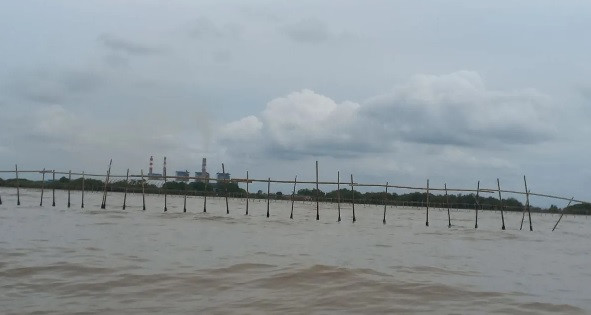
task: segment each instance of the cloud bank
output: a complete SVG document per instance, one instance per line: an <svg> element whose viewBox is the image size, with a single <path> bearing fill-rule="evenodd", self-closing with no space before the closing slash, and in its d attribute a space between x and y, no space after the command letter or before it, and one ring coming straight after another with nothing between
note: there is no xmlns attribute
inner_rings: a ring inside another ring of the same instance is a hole
<svg viewBox="0 0 591 315"><path fill-rule="evenodd" d="M269 152L285 157L312 156L330 156L343 157L364 155L368 153L395 152L401 143L408 143L443 146L501 148L513 145L532 145L551 140L554 132L551 118L552 106L548 97L533 89L502 91L488 89L480 75L473 71L459 71L443 75L416 75L404 84L396 87L390 92L375 96L361 103L346 101L339 102L308 89L295 92L271 100L260 114L244 118L226 125L225 141L238 140L250 146L263 147Z"/></svg>

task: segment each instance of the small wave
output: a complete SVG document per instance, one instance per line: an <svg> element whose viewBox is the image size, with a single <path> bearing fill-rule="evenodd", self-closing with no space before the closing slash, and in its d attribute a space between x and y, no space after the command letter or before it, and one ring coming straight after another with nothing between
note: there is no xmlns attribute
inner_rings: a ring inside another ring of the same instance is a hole
<svg viewBox="0 0 591 315"><path fill-rule="evenodd" d="M553 313L560 314L584 314L584 311L580 308L571 305L565 304L557 304L538 302L533 302L531 303L523 303L519 305L520 308L531 312L532 311L536 313L543 312Z"/></svg>
<svg viewBox="0 0 591 315"><path fill-rule="evenodd" d="M402 267L398 266L393 268L401 272L410 273L432 274L443 275L453 275L470 276L474 276L478 274L476 273L467 271L463 271L446 269L430 266L422 266L406 267Z"/></svg>
<svg viewBox="0 0 591 315"><path fill-rule="evenodd" d="M22 267L7 269L0 272L0 277L15 278L32 276L42 274L53 274L58 273L68 277L92 275L93 274L106 274L114 272L114 269L106 268L85 266L80 264L68 263L64 262L51 265Z"/></svg>
<svg viewBox="0 0 591 315"><path fill-rule="evenodd" d="M208 272L214 274L240 273L250 271L262 270L266 270L276 268L276 266L268 264L254 263L244 263L240 264L236 264L228 267L213 269L201 270L207 273Z"/></svg>

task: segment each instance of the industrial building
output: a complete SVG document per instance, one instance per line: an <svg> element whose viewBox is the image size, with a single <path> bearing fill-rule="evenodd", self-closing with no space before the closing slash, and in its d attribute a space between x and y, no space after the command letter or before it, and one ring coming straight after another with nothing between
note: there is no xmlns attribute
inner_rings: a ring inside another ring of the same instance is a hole
<svg viewBox="0 0 591 315"><path fill-rule="evenodd" d="M231 178L230 173L223 172L221 173L217 173L217 179L218 181L225 180L230 180Z"/></svg>
<svg viewBox="0 0 591 315"><path fill-rule="evenodd" d="M166 175L166 157L164 157L163 168L162 174L154 173L153 169L154 163L154 157L150 155L150 162L149 166L148 179L153 180L163 180ZM207 171L207 159L203 157L202 162L201 172L195 172L195 182L209 183L210 179L210 175ZM176 171L174 181L185 182L189 182L191 172L186 170L182 171ZM217 173L217 179L221 181L222 180L230 180L230 174L224 172L224 169L221 173Z"/></svg>
<svg viewBox="0 0 591 315"><path fill-rule="evenodd" d="M187 169L186 171L176 171L176 176L175 181L185 182L189 182L190 173Z"/></svg>
<svg viewBox="0 0 591 315"><path fill-rule="evenodd" d="M206 158L203 158L202 161L202 167L201 172L195 172L195 176L196 178L195 182L209 183L209 174L206 169Z"/></svg>

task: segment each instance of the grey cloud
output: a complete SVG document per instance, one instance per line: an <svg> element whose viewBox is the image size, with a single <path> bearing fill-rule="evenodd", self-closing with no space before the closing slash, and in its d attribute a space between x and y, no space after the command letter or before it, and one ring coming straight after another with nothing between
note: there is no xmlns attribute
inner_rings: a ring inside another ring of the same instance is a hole
<svg viewBox="0 0 591 315"><path fill-rule="evenodd" d="M129 63L129 58L125 57L120 54L116 53L112 54L107 54L103 59L106 64L114 68L128 67Z"/></svg>
<svg viewBox="0 0 591 315"><path fill-rule="evenodd" d="M371 99L366 104L360 114L380 128L385 133L393 134L404 141L431 144L469 146L496 146L506 144L535 144L552 139L552 127L551 112L545 96L533 90L513 91L493 91L486 89L478 73L467 71L460 71L451 74L439 76L418 76L405 86L397 88L394 92Z"/></svg>
<svg viewBox="0 0 591 315"><path fill-rule="evenodd" d="M289 147L275 143L271 143L267 144L265 151L271 156L282 159L289 160L298 160L303 158L312 156L317 157L327 157L350 158L362 157L369 153L378 153L388 151L385 146L381 147L371 139L366 139L366 141L358 141L354 143L340 143L322 142L303 144L301 146L293 147Z"/></svg>
<svg viewBox="0 0 591 315"><path fill-rule="evenodd" d="M65 70L57 71L37 69L35 70L21 70L13 74L13 79L7 86L8 92L21 99L39 103L53 104L62 103L69 98L75 95L86 93L92 91L101 85L103 81L103 77L100 72L93 70Z"/></svg>
<svg viewBox="0 0 591 315"><path fill-rule="evenodd" d="M330 37L330 33L326 24L321 21L314 19L308 18L310 19L303 19L296 23L286 26L284 29L285 34L292 40L298 42L315 44L327 41Z"/></svg>
<svg viewBox="0 0 591 315"><path fill-rule="evenodd" d="M200 17L192 22L189 28L189 35L194 38L198 39L219 38L227 38L236 39L241 36L241 31L239 26L235 24L225 24L220 26L216 24L207 17Z"/></svg>
<svg viewBox="0 0 591 315"><path fill-rule="evenodd" d="M579 89L580 94L584 97L583 98L589 101L591 101L591 86L587 87L583 87Z"/></svg>
<svg viewBox="0 0 591 315"><path fill-rule="evenodd" d="M213 57L214 61L221 63L225 63L230 61L232 60L232 56L231 52L227 51L218 51L213 53Z"/></svg>
<svg viewBox="0 0 591 315"><path fill-rule="evenodd" d="M120 52L132 55L151 55L161 53L162 49L138 43L134 41L108 34L104 34L98 37L98 41L107 48L111 50L116 52Z"/></svg>

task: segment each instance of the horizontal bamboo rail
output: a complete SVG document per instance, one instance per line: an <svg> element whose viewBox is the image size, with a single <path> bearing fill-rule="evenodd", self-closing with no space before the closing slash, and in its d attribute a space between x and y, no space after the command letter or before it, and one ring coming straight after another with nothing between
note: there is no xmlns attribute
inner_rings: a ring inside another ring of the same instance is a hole
<svg viewBox="0 0 591 315"><path fill-rule="evenodd" d="M485 188L473 189L444 187L444 188L410 186L406 185L386 184L377 184L353 182L344 184L348 186L373 188L371 187L382 188L389 188L433 192L431 191L452 192L481 193L496 194L500 191L502 193L530 196L534 196L567 201L578 203L591 204L591 202L582 200L542 193L528 192L511 190L492 188ZM296 184L295 180L282 180L247 178L235 178L228 180L212 178L207 178L206 181L221 182L244 183L261 183ZM152 177L145 175L129 174L129 179L138 179L150 181L156 181L175 180L188 181L195 180L200 181L205 178L193 176L182 176L160 175ZM70 172L66 171L36 170L18 170L18 173L29 173L65 175L70 175ZM335 181L309 181L297 180L297 184L322 185L339 185L342 183ZM107 174L95 174L82 172L82 173L71 172L71 175L77 176L94 177L99 177L104 178ZM122 179L127 178L127 175L119 175L109 174L109 178L118 178ZM15 173L15 171L0 170L0 173Z"/></svg>

